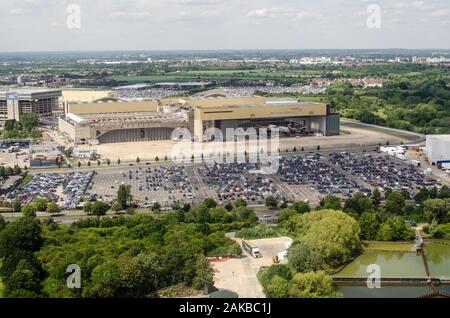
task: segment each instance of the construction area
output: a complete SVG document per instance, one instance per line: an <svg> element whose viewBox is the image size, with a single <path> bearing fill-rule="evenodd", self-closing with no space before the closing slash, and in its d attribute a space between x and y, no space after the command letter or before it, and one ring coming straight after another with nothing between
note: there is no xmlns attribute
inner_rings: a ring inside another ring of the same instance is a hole
<svg viewBox="0 0 450 318"><path fill-rule="evenodd" d="M262 266L269 266L273 265L273 257L279 253L285 251L292 243L292 239L287 237L272 238L255 240L251 241L259 248L262 257L258 258L254 258L249 253L244 252L242 257L229 259L217 262L213 262L213 266L215 271L214 284L216 288L229 290L237 293L240 298L265 298L262 288L257 279L257 274ZM240 244L242 239L233 238Z"/></svg>

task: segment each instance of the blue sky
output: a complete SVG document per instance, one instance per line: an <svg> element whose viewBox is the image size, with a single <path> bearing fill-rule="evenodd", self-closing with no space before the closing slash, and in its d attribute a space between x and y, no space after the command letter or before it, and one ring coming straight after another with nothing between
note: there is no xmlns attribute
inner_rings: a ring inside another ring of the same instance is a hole
<svg viewBox="0 0 450 318"><path fill-rule="evenodd" d="M277 49L356 48L450 48L450 0L381 0L377 1L359 0L2 0L0 14L2 25L0 29L0 51L85 50L175 50L230 49ZM81 29L68 29L66 22L68 15L66 11L69 4L78 4L81 9ZM368 17L367 8L371 3L381 7L381 29L367 28L366 21Z"/></svg>

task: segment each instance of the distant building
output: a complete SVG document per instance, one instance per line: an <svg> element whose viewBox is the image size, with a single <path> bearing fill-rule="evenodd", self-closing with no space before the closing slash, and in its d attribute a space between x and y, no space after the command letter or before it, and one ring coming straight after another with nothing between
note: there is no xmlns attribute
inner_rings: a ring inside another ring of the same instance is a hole
<svg viewBox="0 0 450 318"><path fill-rule="evenodd" d="M42 117L47 117L52 115L54 110L56 110L60 108L59 98L61 97L61 90L36 88L25 89L21 88L21 89L5 91L0 91L0 121L13 120L20 120L20 115L27 113L35 113Z"/></svg>
<svg viewBox="0 0 450 318"><path fill-rule="evenodd" d="M426 138L426 152L429 162L434 165L441 165L445 163L450 163L450 134L446 135L428 135Z"/></svg>

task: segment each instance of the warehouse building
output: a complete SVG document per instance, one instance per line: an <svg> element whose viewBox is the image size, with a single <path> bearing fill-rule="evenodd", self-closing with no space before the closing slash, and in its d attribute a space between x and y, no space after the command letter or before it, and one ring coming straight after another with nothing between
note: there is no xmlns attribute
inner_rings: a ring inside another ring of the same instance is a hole
<svg viewBox="0 0 450 318"><path fill-rule="evenodd" d="M181 111L179 112L167 114L162 112L126 112L120 113L82 114L78 115L70 113L58 119L59 130L72 141L78 144L85 144L114 143L140 141L165 140L169 140L174 129L179 127L184 128L188 128L189 120L189 114Z"/></svg>
<svg viewBox="0 0 450 318"><path fill-rule="evenodd" d="M425 151L429 162L434 165L441 165L445 163L450 163L450 135L426 135L426 147Z"/></svg>
<svg viewBox="0 0 450 318"><path fill-rule="evenodd" d="M59 130L65 134L68 138L78 144L93 143L107 143L156 140L170 140L174 128L187 128L196 140L202 141L205 130L209 128L219 128L225 137L227 128L266 128L272 126L278 126L289 135L304 135L305 131L328 136L340 134L340 115L333 113L328 105L319 103L301 102L295 99L268 99L256 96L249 97L227 98L169 98L158 100L132 101L125 101L113 99L91 103L68 103L65 116L59 118Z"/></svg>
<svg viewBox="0 0 450 318"><path fill-rule="evenodd" d="M339 114L333 113L328 105L322 103L300 102L295 99L265 99L257 97L254 98L216 99L212 101L209 99L194 101L193 104L196 104L194 112L195 122L195 135L201 142L203 139L203 132L208 128L219 128L225 137L227 128L235 129L252 127L257 128L278 127L282 132L286 127L290 127L287 134L293 135L300 134L305 131L319 133L325 136L340 135L340 118ZM217 105L217 100L221 100L222 105Z"/></svg>
<svg viewBox="0 0 450 318"><path fill-rule="evenodd" d="M89 89L76 88L72 89L62 89L62 99L65 105L68 103L95 102L107 98L117 98L117 92L110 90L95 90Z"/></svg>
<svg viewBox="0 0 450 318"><path fill-rule="evenodd" d="M52 115L54 110L58 110L60 107L61 90L36 88L25 89L21 89L6 91L0 91L0 121L14 120L19 121L21 115L27 113L35 113L42 117L48 117Z"/></svg>

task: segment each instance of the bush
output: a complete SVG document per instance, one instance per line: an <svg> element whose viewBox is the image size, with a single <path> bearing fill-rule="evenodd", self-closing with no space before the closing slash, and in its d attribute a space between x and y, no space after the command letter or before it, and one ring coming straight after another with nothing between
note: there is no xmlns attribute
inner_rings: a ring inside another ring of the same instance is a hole
<svg viewBox="0 0 450 318"><path fill-rule="evenodd" d="M259 239L263 238L276 237L278 236L275 230L274 229L263 224L260 224L256 226L248 229L246 229L240 230L240 231L236 233L236 236L240 238L249 239Z"/></svg>
<svg viewBox="0 0 450 318"><path fill-rule="evenodd" d="M289 297L300 298L341 298L342 296L340 293L336 292L333 283L333 279L324 272L320 271L321 272L300 273L296 274L292 280L291 285L289 292Z"/></svg>
<svg viewBox="0 0 450 318"><path fill-rule="evenodd" d="M413 231L409 227L402 219L398 217L394 217L389 219L381 225L380 229L377 235L377 240L384 241L404 241L413 239L415 235Z"/></svg>
<svg viewBox="0 0 450 318"><path fill-rule="evenodd" d="M280 278L288 282L292 279L292 271L288 265L281 264L279 265L273 265L269 267L264 267L259 271L257 276L259 281L262 286L265 293L270 297L276 297L268 295L275 292L276 289L279 292L282 288L278 285L284 285L286 284L278 279L275 283L279 287L271 286L272 280L276 277Z"/></svg>
<svg viewBox="0 0 450 318"><path fill-rule="evenodd" d="M307 242L299 240L301 241L295 241L292 245L288 250L288 256L289 264L298 272L305 272L321 270L326 269L326 265L322 256L319 250L313 245Z"/></svg>

